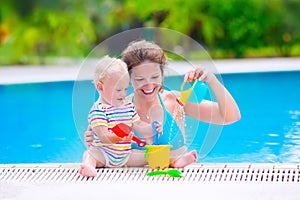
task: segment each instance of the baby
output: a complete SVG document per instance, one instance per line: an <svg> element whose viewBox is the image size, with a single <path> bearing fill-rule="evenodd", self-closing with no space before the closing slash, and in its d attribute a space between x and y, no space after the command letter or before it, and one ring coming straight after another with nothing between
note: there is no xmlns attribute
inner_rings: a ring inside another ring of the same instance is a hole
<svg viewBox="0 0 300 200"><path fill-rule="evenodd" d="M153 133L152 127L146 123L142 122L131 101L127 102L125 100L127 94L127 90L129 86L130 79L126 64L122 60L106 56L97 63L94 75L94 83L96 88L100 95L99 99L94 103L88 116L89 125L90 125L94 133L94 140L90 147L84 154L82 163L79 170L80 175L85 176L93 177L97 175L96 167L121 167L127 164L131 151L131 141L133 134L132 132L127 136L123 138L118 137L112 130L114 126L120 123L124 123L143 135L151 137ZM157 126L157 130L161 133L161 125Z"/></svg>

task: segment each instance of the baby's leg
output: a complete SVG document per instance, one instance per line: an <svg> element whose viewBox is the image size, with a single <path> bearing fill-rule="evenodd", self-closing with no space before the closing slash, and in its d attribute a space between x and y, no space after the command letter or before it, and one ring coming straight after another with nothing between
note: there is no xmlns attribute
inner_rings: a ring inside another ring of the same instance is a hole
<svg viewBox="0 0 300 200"><path fill-rule="evenodd" d="M195 150L191 151L192 152L187 152L186 148L184 147L181 148L176 150L175 150L171 152L170 165L170 167L177 168L183 168L188 165L193 163L196 162L197 158L197 154Z"/></svg>
<svg viewBox="0 0 300 200"><path fill-rule="evenodd" d="M105 164L105 158L102 152L96 149L92 149L84 152L83 159L83 161L81 165L79 170L79 174L83 176L94 177L97 175L96 167L103 167Z"/></svg>
<svg viewBox="0 0 300 200"><path fill-rule="evenodd" d="M142 150L133 149L130 154L129 158L126 164L128 165L126 166L133 167L142 167L146 165L147 163L144 158L144 154L145 152L146 151Z"/></svg>

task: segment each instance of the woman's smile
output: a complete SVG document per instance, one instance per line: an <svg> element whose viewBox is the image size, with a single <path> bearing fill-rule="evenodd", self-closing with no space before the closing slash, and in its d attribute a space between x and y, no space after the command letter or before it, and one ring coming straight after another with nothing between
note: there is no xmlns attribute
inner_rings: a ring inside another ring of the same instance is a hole
<svg viewBox="0 0 300 200"><path fill-rule="evenodd" d="M155 88L151 88L153 89L146 89L148 90L144 89L141 89L144 94L149 95L153 94L155 92Z"/></svg>

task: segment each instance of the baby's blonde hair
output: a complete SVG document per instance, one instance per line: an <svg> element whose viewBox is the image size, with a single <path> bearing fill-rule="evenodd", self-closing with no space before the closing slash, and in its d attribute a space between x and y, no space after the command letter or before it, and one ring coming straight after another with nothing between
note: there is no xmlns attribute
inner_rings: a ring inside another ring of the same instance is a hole
<svg viewBox="0 0 300 200"><path fill-rule="evenodd" d="M110 78L116 73L122 72L123 73L128 73L127 67L126 63L121 60L122 59L113 58L107 55L100 59L96 65L96 67L94 73L94 79L93 81L95 85L104 78Z"/></svg>

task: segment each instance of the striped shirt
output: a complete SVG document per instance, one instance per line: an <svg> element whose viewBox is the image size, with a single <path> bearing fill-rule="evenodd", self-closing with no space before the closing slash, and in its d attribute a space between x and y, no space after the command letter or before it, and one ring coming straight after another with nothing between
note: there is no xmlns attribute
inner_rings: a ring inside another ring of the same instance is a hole
<svg viewBox="0 0 300 200"><path fill-rule="evenodd" d="M109 131L112 132L112 128L116 125L120 123L124 123L132 128L132 124L140 119L139 115L138 115L132 102L125 103L124 105L118 107L110 106L112 105L101 103L99 100L94 103L89 113L88 118L89 123L91 126L93 128L100 125L107 126ZM96 134L95 133L96 140L100 140L96 137Z"/></svg>

